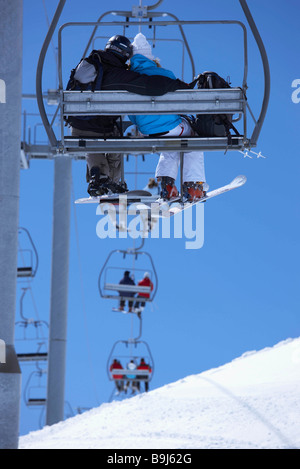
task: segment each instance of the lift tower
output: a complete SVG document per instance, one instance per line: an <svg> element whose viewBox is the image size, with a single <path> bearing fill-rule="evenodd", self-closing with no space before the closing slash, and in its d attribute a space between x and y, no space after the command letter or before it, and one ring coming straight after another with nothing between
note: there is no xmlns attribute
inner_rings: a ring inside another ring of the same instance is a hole
<svg viewBox="0 0 300 469"><path fill-rule="evenodd" d="M18 445L21 384L21 374L14 346L15 311L17 272L18 240L19 205L20 144L21 138L22 67L22 50L23 0L0 0L0 47L1 53L0 76L2 85L3 83L0 104L0 258L1 262L0 277L0 339L4 341L6 346L6 362L0 365L0 449L17 449Z"/></svg>

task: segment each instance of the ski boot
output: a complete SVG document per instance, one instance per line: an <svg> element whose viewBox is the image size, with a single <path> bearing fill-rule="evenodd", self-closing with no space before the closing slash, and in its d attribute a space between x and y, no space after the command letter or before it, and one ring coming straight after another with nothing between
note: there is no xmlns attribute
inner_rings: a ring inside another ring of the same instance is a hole
<svg viewBox="0 0 300 469"><path fill-rule="evenodd" d="M162 176L164 177L160 177L161 187L161 191L160 195L161 199L165 200L169 200L174 197L178 197L178 191L175 185L175 181L173 178L166 176Z"/></svg>
<svg viewBox="0 0 300 469"><path fill-rule="evenodd" d="M206 192L203 188L203 182L185 182L183 185L183 191L182 200L185 202L194 202L199 200L206 196Z"/></svg>
<svg viewBox="0 0 300 469"><path fill-rule="evenodd" d="M106 190L106 193L111 194L120 194L128 192L128 188L126 183L125 180L122 184L121 182L117 183L114 182L109 178L108 177L106 181L103 181L103 189Z"/></svg>
<svg viewBox="0 0 300 469"><path fill-rule="evenodd" d="M90 169L89 177L89 181L88 192L91 197L95 197L100 196L107 194L118 194L128 192L128 190L126 182L120 183L114 183L108 176L101 174L99 168L94 167Z"/></svg>
<svg viewBox="0 0 300 469"><path fill-rule="evenodd" d="M91 197L95 197L104 195L108 193L107 187L105 186L108 182L109 181L109 177L105 175L101 174L99 168L93 166L89 172L89 183L87 191L90 195Z"/></svg>

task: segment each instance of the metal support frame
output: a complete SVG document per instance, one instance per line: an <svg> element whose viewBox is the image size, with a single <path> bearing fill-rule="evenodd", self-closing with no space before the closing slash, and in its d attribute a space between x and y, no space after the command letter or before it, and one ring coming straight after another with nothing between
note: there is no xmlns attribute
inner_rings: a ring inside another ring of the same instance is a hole
<svg viewBox="0 0 300 469"><path fill-rule="evenodd" d="M69 261L71 189L71 166L72 160L64 156L58 156L55 160L54 193L53 218L52 274L51 283L50 325L49 340L49 360L47 394L47 412L46 421L47 425L52 425L64 419L64 412L65 372L67 327L68 289ZM55 148L57 140L51 125L47 117L43 100L42 85L42 74L45 57L50 43L65 4L67 0L60 0L41 50L37 68L36 81L36 91L39 110L51 146Z"/></svg>
<svg viewBox="0 0 300 469"><path fill-rule="evenodd" d="M14 339L16 299L18 245L19 205L20 146L21 136L21 104L22 94L23 4L22 0L0 0L1 72L1 79L6 83L6 103L0 103L0 166L1 170L0 185L0 257L1 261L0 278L0 339L6 343L6 363L0 363L0 449L17 449L19 436L20 399L21 395L21 373L14 346Z"/></svg>
<svg viewBox="0 0 300 469"><path fill-rule="evenodd" d="M65 370L66 360L67 326L68 298L69 262L70 226L72 163L71 159L62 156L55 158L54 194L53 213L52 269L51 286L50 324L49 337L49 356L48 375L47 402L46 425L52 425L64 419Z"/></svg>

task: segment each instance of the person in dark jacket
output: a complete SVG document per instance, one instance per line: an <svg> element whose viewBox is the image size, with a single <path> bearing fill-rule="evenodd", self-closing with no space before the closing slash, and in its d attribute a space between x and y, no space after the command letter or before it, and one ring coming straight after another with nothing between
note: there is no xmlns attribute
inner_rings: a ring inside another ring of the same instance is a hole
<svg viewBox="0 0 300 469"><path fill-rule="evenodd" d="M130 272L125 270L124 275L124 276L119 283L119 285L135 285L135 284L134 280L130 277ZM136 292L119 291L119 295L123 297L134 297L135 293ZM125 305L125 301L123 298L120 302L119 310L123 312ZM128 301L129 312L131 312L132 311L133 301Z"/></svg>
<svg viewBox="0 0 300 469"><path fill-rule="evenodd" d="M189 85L178 79L172 79L168 77L156 75L149 76L135 72L129 69L125 62L131 58L133 51L133 47L129 39L124 36L118 35L114 35L107 43L104 50L93 50L89 57L94 62L98 60L101 64L103 69L103 76L101 84L101 90L124 90L141 95L158 96L180 89L189 89ZM106 154L96 153L87 155L87 181L89 182L88 191L91 196L99 196L110 192L117 193L127 192L126 183L121 184L121 154ZM101 138L122 136L122 130L118 116L98 116L89 118L85 116L84 120L72 115L68 120L72 130L71 132L73 137L92 137Z"/></svg>

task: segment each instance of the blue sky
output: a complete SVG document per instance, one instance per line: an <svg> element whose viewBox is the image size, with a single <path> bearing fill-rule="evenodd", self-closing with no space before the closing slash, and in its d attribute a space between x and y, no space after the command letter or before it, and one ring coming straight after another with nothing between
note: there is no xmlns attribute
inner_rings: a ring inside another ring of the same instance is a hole
<svg viewBox="0 0 300 469"><path fill-rule="evenodd" d="M296 0L279 1L249 0L248 4L263 38L269 59L272 79L270 106L257 148L266 158L245 158L239 153L213 152L205 155L207 181L212 189L228 182L240 173L249 179L244 187L208 202L205 207L204 246L198 250L185 250L186 239L147 239L143 248L152 256L159 279L158 291L153 305L147 307L143 316L143 339L148 343L155 361L155 374L151 385L152 389L192 374L222 365L246 352L273 345L286 338L299 336L299 238L299 119L300 105L292 102L292 81L300 78L298 55L300 6ZM138 326L131 317L112 313L114 302L100 298L97 285L99 273L110 251L132 247L133 240L110 239L100 240L96 235L97 216L95 206L76 206L72 204L66 398L75 413L77 407L91 408L107 401L114 387L106 376L106 362L115 341L129 338ZM51 260L53 161L33 160L28 171L21 171L20 224L29 230L39 253L39 270L31 286L33 298L29 295L24 300L25 314L30 317L35 315L33 299L40 318L49 320ZM197 73L213 69L223 76L230 76L233 85L240 86L243 72L241 33L236 26L191 27L185 30L195 61ZM35 77L37 61L47 30L43 1L24 0L24 44L23 93L35 93ZM184 2L165 0L158 10L172 13L181 19L236 19L245 21L238 1ZM259 112L262 95L262 67L257 49L249 31L249 51L248 100L255 114ZM83 29L65 34L63 51L64 79L68 77L71 68L78 63L89 36ZM60 24L72 21L95 21L106 9L101 2L86 0L84 9L81 1L67 1ZM154 50L164 66L182 78L182 50L178 43L158 42ZM73 199L86 196L85 163L73 161ZM22 401L21 434L39 428L40 410L27 410ZM53 51L50 47L47 58L43 78L43 90L56 87L56 71ZM139 172L154 172L158 157L150 154L143 163L138 157L137 166ZM136 179L130 175L126 178L130 188L145 186L149 175L140 175ZM179 38L177 30L172 27L156 31L157 38ZM108 9L131 9L132 2L112 0ZM51 19L57 2L45 0L48 15ZM191 68L185 56L184 80L191 81ZM23 367L23 386L27 384L29 374L36 368ZM37 112L35 104L26 100L23 105L27 112ZM126 171L134 171L136 160L130 156ZM124 31L103 28L103 36ZM39 126L37 139L43 141L45 135ZM17 321L19 317L18 305L22 284L18 286ZM143 33L150 39L154 31L144 29ZM99 39L95 47L102 48L106 40ZM133 37L138 31L132 28L125 33ZM39 118L30 118L30 125L38 124ZM52 46L57 47L57 33ZM23 348L35 345L20 344Z"/></svg>

